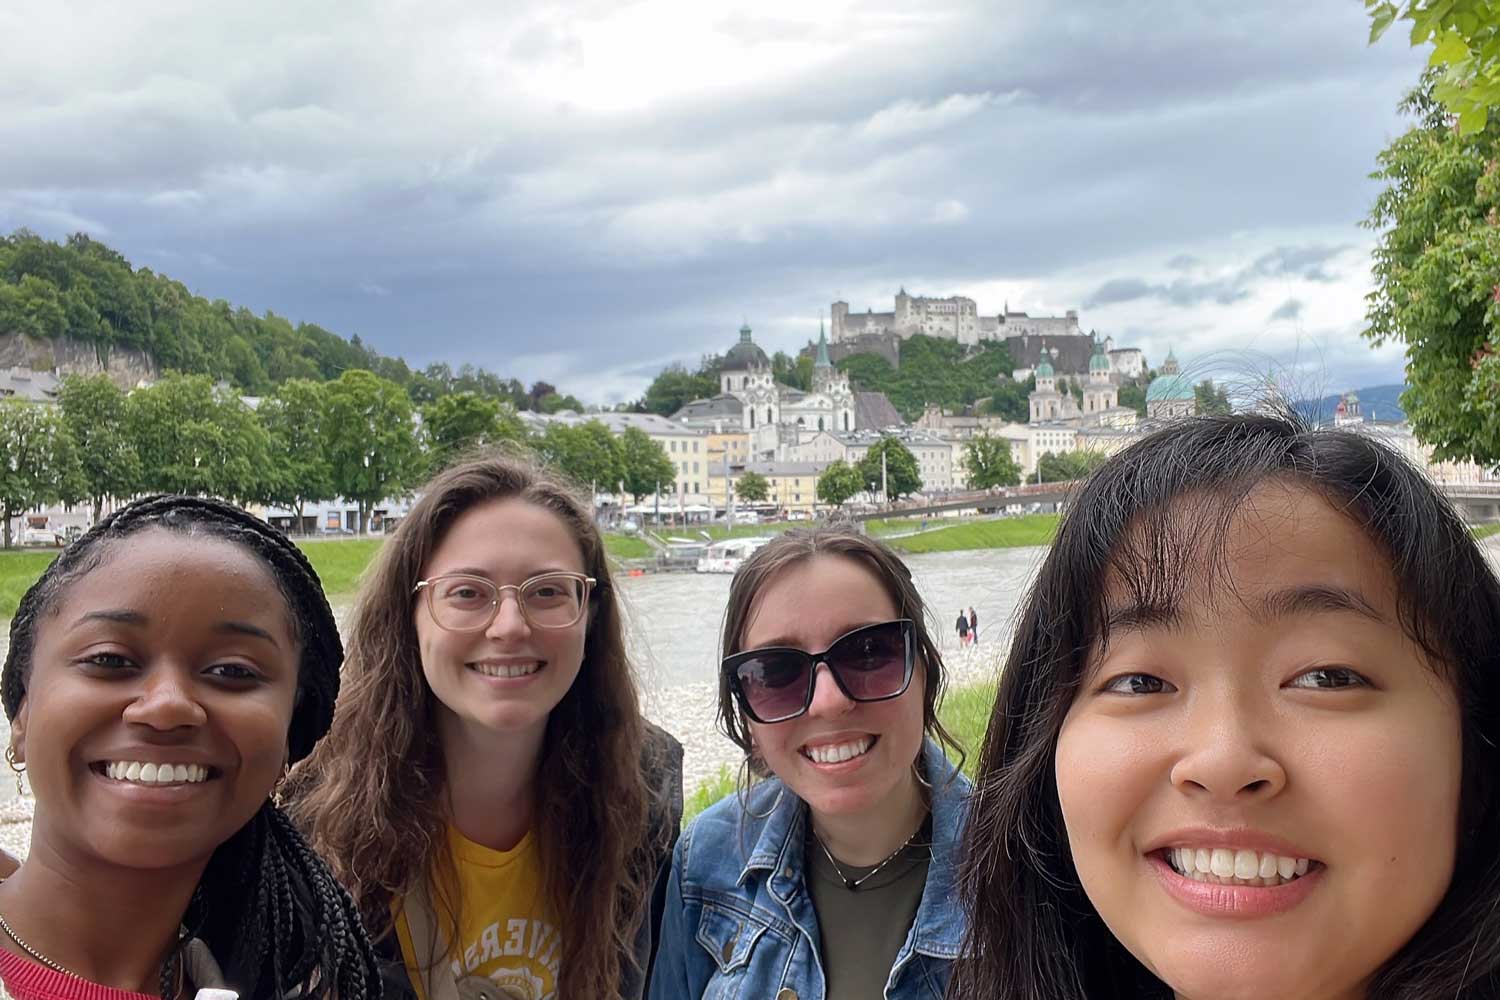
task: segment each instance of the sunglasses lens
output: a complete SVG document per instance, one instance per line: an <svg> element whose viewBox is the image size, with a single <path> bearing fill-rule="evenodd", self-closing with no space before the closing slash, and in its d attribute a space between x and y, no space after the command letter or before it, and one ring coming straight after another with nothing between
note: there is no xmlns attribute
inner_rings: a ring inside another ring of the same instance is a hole
<svg viewBox="0 0 1500 1000"><path fill-rule="evenodd" d="M779 650L766 650L741 661L734 667L739 688L751 713L763 721L775 721L797 715L804 710L808 687L807 681L809 664L807 657L791 651Z"/></svg>
<svg viewBox="0 0 1500 1000"><path fill-rule="evenodd" d="M864 629L845 637L829 653L827 659L830 667L837 672L851 698L861 701L889 698L899 693L907 683L908 641L906 630L901 622L892 622Z"/></svg>

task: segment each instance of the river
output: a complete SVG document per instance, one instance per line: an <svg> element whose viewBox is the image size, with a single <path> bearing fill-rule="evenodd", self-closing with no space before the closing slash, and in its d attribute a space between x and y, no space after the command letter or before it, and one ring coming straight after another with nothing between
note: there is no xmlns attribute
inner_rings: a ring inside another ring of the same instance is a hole
<svg viewBox="0 0 1500 1000"><path fill-rule="evenodd" d="M728 575L662 574L618 578L630 650L640 675L645 714L675 735L685 747L684 789L688 794L726 765L738 767L740 751L715 730L717 645L730 582ZM1019 548L916 555L905 558L926 606L952 679L957 682L994 678L1022 596L1046 554L1046 548ZM0 847L24 853L29 826L30 798L18 797L11 776L0 771ZM953 625L961 608L974 607L982 624L979 647L960 650ZM1492 563L1500 569L1499 536L1484 543ZM9 740L8 726L0 718L0 740ZM0 654L4 651L8 631L0 631ZM336 608L342 617L348 606Z"/></svg>
<svg viewBox="0 0 1500 1000"><path fill-rule="evenodd" d="M640 676L646 715L681 739L685 749L684 785L688 794L723 765L738 766L740 751L714 730L718 641L731 577L688 573L620 577L615 581L623 603L628 643ZM959 679L993 676L1019 601L1047 550L1039 547L915 555L906 558L929 612L929 624L936 630L946 661ZM12 776L0 770L0 845L15 853L24 853L29 826L29 797L18 798ZM982 625L979 647L960 651L953 625L961 608L974 607ZM0 740L9 740L8 725L0 718ZM8 627L0 633L0 654L8 640ZM342 618L348 607L336 608Z"/></svg>

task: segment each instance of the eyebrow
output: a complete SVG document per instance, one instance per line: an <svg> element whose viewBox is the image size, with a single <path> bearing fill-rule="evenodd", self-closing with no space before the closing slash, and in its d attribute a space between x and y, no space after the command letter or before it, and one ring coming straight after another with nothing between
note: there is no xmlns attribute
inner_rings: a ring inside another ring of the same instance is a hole
<svg viewBox="0 0 1500 1000"><path fill-rule="evenodd" d="M140 612L124 609L108 609L88 612L80 616L71 627L75 627L94 621L100 621L137 627L143 627L149 624L149 617ZM214 625L214 632L241 635L263 639L280 649L280 646L275 637L268 631L251 623L235 620L227 620Z"/></svg>
<svg viewBox="0 0 1500 1000"><path fill-rule="evenodd" d="M493 581L493 577L491 573L484 569L473 567L460 567L435 574L429 579L435 579L439 577L459 575L477 577ZM539 576L557 573L575 573L579 571L556 567L550 568L540 568L526 574L525 579L529 579Z"/></svg>
<svg viewBox="0 0 1500 1000"><path fill-rule="evenodd" d="M804 652L813 652L810 648L793 639L782 636L751 645L746 643L744 649L749 650L778 647L799 649ZM890 619L875 619L855 624L849 624L842 628L835 636L833 640L835 642L852 632L874 625L884 623Z"/></svg>
<svg viewBox="0 0 1500 1000"><path fill-rule="evenodd" d="M1376 623L1385 623L1387 619L1358 591L1332 585L1305 585L1285 588L1268 594L1251 609L1257 620L1268 621L1297 616L1327 614L1354 614ZM1176 628L1182 623L1182 608L1176 603L1149 604L1135 603L1106 609L1105 636L1120 632Z"/></svg>

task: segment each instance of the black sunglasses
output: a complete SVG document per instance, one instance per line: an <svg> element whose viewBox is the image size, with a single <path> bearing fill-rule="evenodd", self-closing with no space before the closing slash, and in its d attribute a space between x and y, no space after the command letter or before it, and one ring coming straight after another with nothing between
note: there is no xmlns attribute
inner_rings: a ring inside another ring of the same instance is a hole
<svg viewBox="0 0 1500 1000"><path fill-rule="evenodd" d="M736 700L748 718L763 724L786 721L806 713L813 699L817 663L826 663L839 690L853 702L877 702L898 697L908 689L914 669L914 622L910 619L900 619L857 628L836 639L825 652L812 653L793 647L767 647L736 653L723 659L722 666Z"/></svg>

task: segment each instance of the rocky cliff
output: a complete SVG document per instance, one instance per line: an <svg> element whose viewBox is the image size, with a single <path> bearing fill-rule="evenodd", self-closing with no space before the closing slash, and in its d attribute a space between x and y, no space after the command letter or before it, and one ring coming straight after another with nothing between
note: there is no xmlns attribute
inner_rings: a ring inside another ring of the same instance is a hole
<svg viewBox="0 0 1500 1000"><path fill-rule="evenodd" d="M160 377L160 369L155 360L143 351L129 348L112 348L105 352L95 343L75 338L40 339L13 333L0 335L0 368L23 367L38 371L53 371L60 377L71 374L93 374L104 372L121 388L128 391L143 381L153 381Z"/></svg>

